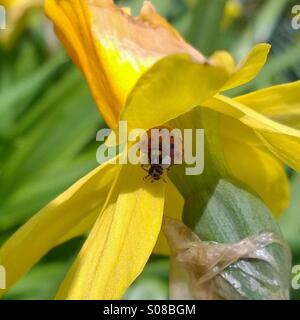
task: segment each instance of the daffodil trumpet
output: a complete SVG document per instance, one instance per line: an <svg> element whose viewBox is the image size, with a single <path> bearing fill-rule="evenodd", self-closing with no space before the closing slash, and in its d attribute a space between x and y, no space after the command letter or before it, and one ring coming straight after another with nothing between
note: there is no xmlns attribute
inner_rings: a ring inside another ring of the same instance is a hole
<svg viewBox="0 0 300 320"><path fill-rule="evenodd" d="M271 232L281 238L280 231L269 210L278 215L287 207L289 199L289 186L283 164L300 171L300 133L295 124L299 125L299 95L300 81L268 88L235 98L226 97L223 92L242 85L254 79L266 62L270 48L269 44L257 44L237 66L229 53L220 51L207 58L185 42L177 32L156 12L150 1L145 1L139 17L132 17L127 9L118 8L112 0L45 0L45 11L54 24L56 33L73 60L85 76L98 107L110 128L118 130L118 121L128 121L128 131L138 128L146 130L162 126L185 129L205 129L205 166L203 174L198 176L184 175L182 165L173 166L166 184L162 180L152 183L143 179L145 174L140 165L111 164L110 159L84 177L35 215L0 248L0 263L7 269L7 287L10 287L52 248L79 235L89 232L87 239L57 293L56 299L120 299L142 271L151 253L169 254L169 247L161 230L164 215L183 221L202 241L238 242L254 233ZM279 296L288 286L288 273L290 262L287 251L273 243L268 249L281 267L279 271L264 265L263 261L249 262L242 260L222 273L222 283L229 283L230 290L222 294L224 298L236 297L264 299ZM233 283L239 283L236 289Z"/></svg>

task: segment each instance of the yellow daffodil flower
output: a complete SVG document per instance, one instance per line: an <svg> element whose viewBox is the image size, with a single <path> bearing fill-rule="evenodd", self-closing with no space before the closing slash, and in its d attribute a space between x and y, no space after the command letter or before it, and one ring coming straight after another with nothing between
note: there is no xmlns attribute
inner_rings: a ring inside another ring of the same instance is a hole
<svg viewBox="0 0 300 320"><path fill-rule="evenodd" d="M6 11L6 15L7 25L6 29L0 32L0 42L7 46L11 45L15 39L16 36L22 27L24 21L23 17L24 18L29 11L34 8L42 7L44 0L0 0L0 5L4 7Z"/></svg>
<svg viewBox="0 0 300 320"><path fill-rule="evenodd" d="M199 108L208 108L220 113L220 131L227 163L233 175L258 193L276 214L287 206L289 194L287 178L284 172L283 163L300 170L300 132L291 126L299 125L299 93L300 82L273 87L232 99L220 94L221 92L244 84L253 79L265 64L270 47L266 44L260 44L253 48L241 63L236 66L232 57L227 52L217 52L208 59L187 44L167 22L157 14L150 2L146 1L139 17L132 17L127 10L116 7L112 0L46 0L46 13L54 23L56 32L72 58L85 75L101 113L111 128L116 128L119 120L128 120L129 129L136 128L148 129L166 124L174 119L195 117ZM180 218L183 209L184 199L171 182L148 183L143 181L144 173L139 166L113 164L106 162L84 177L33 217L8 240L0 250L0 263L7 269L7 288L11 286L52 248L74 237L90 231L88 238L58 291L56 299L119 299L141 272L153 250L162 252L166 244L160 234L163 215Z"/></svg>

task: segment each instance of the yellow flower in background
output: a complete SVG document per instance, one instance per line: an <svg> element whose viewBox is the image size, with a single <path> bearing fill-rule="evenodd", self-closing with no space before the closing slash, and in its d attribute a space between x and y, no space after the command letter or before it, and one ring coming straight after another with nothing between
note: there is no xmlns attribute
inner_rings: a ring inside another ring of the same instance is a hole
<svg viewBox="0 0 300 320"><path fill-rule="evenodd" d="M33 9L38 7L42 7L44 0L0 0L0 4L6 9L6 13L7 25L6 29L0 32L0 42L9 47L15 40L15 39L22 28L24 23L24 19L29 11Z"/></svg>
<svg viewBox="0 0 300 320"><path fill-rule="evenodd" d="M224 11L224 15L222 23L222 27L225 29L236 19L240 17L242 14L242 6L239 0L228 0L226 3Z"/></svg>
<svg viewBox="0 0 300 320"><path fill-rule="evenodd" d="M300 132L290 127L299 121L299 93L300 82L269 88L233 99L223 96L222 92L246 83L254 78L265 64L270 47L266 44L260 44L253 48L241 63L236 66L232 57L227 52L217 52L207 59L186 43L166 21L157 14L150 2L146 1L139 17L132 17L127 10L116 7L112 0L46 0L46 12L55 25L56 32L72 58L85 75L101 113L111 128L116 128L119 120L127 120L130 128L142 128L146 130L162 125L180 116L189 117L199 107L210 108L220 113L220 132L228 165L233 175L259 194L275 213L281 212L287 205L289 196L287 179L284 172L283 163L300 170ZM56 295L58 299L120 299L128 287L142 271L159 238L163 215L180 218L184 200L169 180L166 185L161 181L154 184L143 181L144 173L138 165L112 165L108 161L81 179L32 218L9 239L0 250L0 264L5 266L7 271L7 287L11 286L52 248L74 237L91 231L83 247ZM161 253L162 237L155 249Z"/></svg>

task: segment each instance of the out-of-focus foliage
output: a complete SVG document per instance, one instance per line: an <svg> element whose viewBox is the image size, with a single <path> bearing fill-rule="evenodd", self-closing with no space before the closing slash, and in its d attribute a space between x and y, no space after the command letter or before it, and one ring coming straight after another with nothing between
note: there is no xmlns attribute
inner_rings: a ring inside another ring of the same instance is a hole
<svg viewBox="0 0 300 320"><path fill-rule="evenodd" d="M35 10L27 16L23 31L10 49L0 46L0 244L39 209L79 178L96 166L95 153L98 146L95 141L96 131L106 126L98 113L84 80L57 43L49 25L40 11ZM152 0L160 13L168 18L171 22L190 42L207 55L217 49L225 49L230 51L239 59L255 43L265 41L270 42L273 47L270 59L260 76L249 84L234 91L239 94L268 85L298 80L300 76L300 32L291 28L291 9L299 1L272 0ZM52 297L67 269L82 244L84 237L73 240L53 250L9 292L6 299L48 299ZM168 294L168 260L162 257L152 257L143 273L128 291L125 298L130 299L165 299ZM290 172L293 195L292 203L288 211L279 221L284 234L292 249L294 264L300 264L300 175ZM141 0L119 0L119 4L125 7L131 7L133 14L137 14L142 2ZM293 298L300 299L300 290L293 292Z"/></svg>

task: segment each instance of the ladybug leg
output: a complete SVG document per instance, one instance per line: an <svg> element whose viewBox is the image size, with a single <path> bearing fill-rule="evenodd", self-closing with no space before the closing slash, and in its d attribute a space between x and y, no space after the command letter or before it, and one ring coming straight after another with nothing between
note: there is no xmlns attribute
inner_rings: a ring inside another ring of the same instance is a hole
<svg viewBox="0 0 300 320"><path fill-rule="evenodd" d="M172 166L174 165L172 164L170 165L165 169L169 172L170 171Z"/></svg>
<svg viewBox="0 0 300 320"><path fill-rule="evenodd" d="M148 173L149 170L147 165L143 164L142 166L141 164L141 168Z"/></svg>
<svg viewBox="0 0 300 320"><path fill-rule="evenodd" d="M151 176L149 174L143 178L144 181L148 180ZM148 172L148 171L147 170L147 172Z"/></svg>

